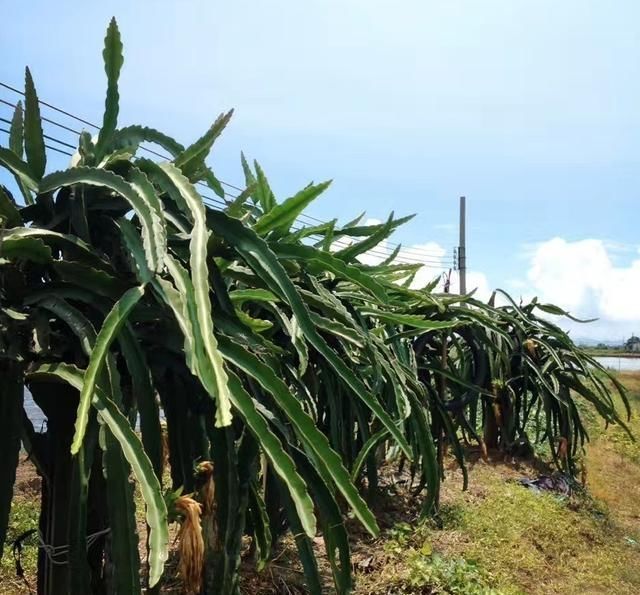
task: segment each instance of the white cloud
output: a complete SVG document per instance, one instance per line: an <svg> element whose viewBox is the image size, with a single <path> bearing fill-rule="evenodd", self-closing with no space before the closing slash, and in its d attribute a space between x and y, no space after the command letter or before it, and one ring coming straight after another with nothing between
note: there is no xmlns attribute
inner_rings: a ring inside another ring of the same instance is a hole
<svg viewBox="0 0 640 595"><path fill-rule="evenodd" d="M507 280L507 285L517 301L521 296L525 302L536 296L543 302L554 303L579 318L599 318L596 322L589 324L576 323L566 319L554 319L577 340L586 339L619 341L640 329L640 246L621 246L603 240L589 239L572 242L559 237L526 247L527 277ZM415 276L412 287L417 288L425 286L446 270L447 250L435 242L402 247L398 257L399 262L420 262L421 255L425 255L425 263ZM475 290L475 298L488 301L493 288L485 274L479 271L467 271L467 291ZM383 242L373 250L359 257L362 262L373 265L380 263L393 248L389 243ZM616 265L620 253L629 254L637 251L639 256L625 266ZM459 275L455 270L451 276L450 292L457 293L459 289ZM444 279L440 279L438 290L442 291ZM380 223L371 219L367 224Z"/></svg>
<svg viewBox="0 0 640 595"><path fill-rule="evenodd" d="M572 242L559 237L527 247L528 270L525 279L511 279L506 282L516 300L521 297L526 302L536 296L543 302L554 303L581 319L599 318L596 322L588 324L575 323L567 319L554 319L564 328L569 331L576 340L586 339L619 341L640 330L640 256L624 266L617 266L616 260L621 252L626 253L636 252L640 255L640 246L623 246L596 239L588 239ZM475 297L482 300L489 300L493 288L485 274L479 271L467 271L467 291L476 290ZM419 272L413 285L417 287L427 284L439 271L424 266ZM459 289L458 272L452 272L450 292L457 293ZM415 247L427 249L430 253L439 248L442 258L446 251L435 243Z"/></svg>
<svg viewBox="0 0 640 595"><path fill-rule="evenodd" d="M479 271L468 270L466 280L467 292L475 291L474 297L480 300L486 301L490 298L492 291L489 281L486 275ZM459 289L459 278L457 273L452 274L451 291L453 293L458 293Z"/></svg>
<svg viewBox="0 0 640 595"><path fill-rule="evenodd" d="M415 289L421 288L431 283L437 277L441 277L436 290L442 291L444 287L444 278L443 274L448 272L449 259L447 258L448 252L444 247L436 242L429 242L425 243L403 246L398 253L395 262L400 263L423 264L417 272L410 286ZM483 273L476 271L467 271L467 291L476 290L475 297L485 300L489 298L491 291L487 278ZM374 248L358 257L363 264L376 265L385 260L393 251L396 245L384 240ZM450 292L456 294L459 290L459 279L457 271L453 271L451 275ZM353 242L352 238L342 238L332 245L332 250L338 250ZM381 220L369 219L363 224L368 225L380 224Z"/></svg>
<svg viewBox="0 0 640 595"><path fill-rule="evenodd" d="M600 318L597 323L590 325L563 324L577 336L588 338L618 339L640 329L640 258L634 260L626 266L615 266L612 253L620 251L606 241L590 239L571 242L559 237L537 244L530 254L530 267L527 274L528 289L543 301L552 302L568 310L576 316L586 318Z"/></svg>
<svg viewBox="0 0 640 595"><path fill-rule="evenodd" d="M506 285L515 300L528 302L536 295L540 301L556 304L577 317L585 319L598 318L596 322L588 324L575 323L567 319L553 317L557 323L570 332L575 339L586 339L619 341L640 330L640 247L595 239L587 239L573 242L557 237L550 240L524 246L523 256L527 270L525 278L506 279ZM411 287L420 289L440 276L437 291L442 291L448 262L447 249L435 242L404 246L397 255L397 262L424 263L415 276ZM467 274L467 291L475 291L475 297L487 301L494 289L484 272L471 270ZM380 264L392 251L395 245L384 240L372 250L358 257L361 262L371 265ZM626 266L617 266L616 261L621 253L627 255L636 252L639 256ZM457 270L451 273L450 293L459 293L459 278ZM366 225L380 224L380 220L368 219ZM352 241L343 238L337 249ZM498 296L497 303L507 303Z"/></svg>

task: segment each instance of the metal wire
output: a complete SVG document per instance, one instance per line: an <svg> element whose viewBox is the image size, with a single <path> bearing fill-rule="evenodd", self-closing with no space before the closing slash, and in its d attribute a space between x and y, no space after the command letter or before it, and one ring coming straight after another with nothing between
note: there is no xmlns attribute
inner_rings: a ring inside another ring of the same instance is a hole
<svg viewBox="0 0 640 595"><path fill-rule="evenodd" d="M39 529L37 532L37 542L36 547L43 550L45 554L52 564L57 565L65 565L69 563L68 555L69 553L70 545L67 544L55 546L45 543L43 533ZM109 527L86 536L86 548L87 550L99 539L110 532L110 528ZM64 556L66 558L59 559Z"/></svg>
<svg viewBox="0 0 640 595"><path fill-rule="evenodd" d="M436 252L413 247L401 247L397 262L404 264L421 264L428 266L447 268L453 264L450 257L445 260L442 255ZM367 254L379 257L383 260L392 255L400 244L394 243L388 243L383 246L377 246L367 251ZM47 102L39 100L40 104L77 121L98 130L98 125ZM307 214L301 214L296 221L300 223L327 224L328 222ZM203 195L204 202L213 207L227 207L228 203L219 198ZM42 117L43 121L75 134L81 134L79 131L48 118ZM75 150L75 146L50 135L42 134L46 139ZM171 157L142 145L140 149L160 158L169 160ZM352 245L351 241L338 237L331 243L336 246L345 248ZM24 97L24 92L12 86L0 81L0 86ZM241 188L220 179L221 184L240 192L244 192ZM49 149L68 156L72 154L53 146L44 145ZM0 98L0 103L15 108L17 105ZM239 196L225 192L225 196L235 199ZM11 121L0 117L0 121L10 125ZM197 182L200 186L210 188L206 183ZM8 130L0 127L0 131L9 134ZM312 237L322 238L314 233ZM304 229L300 227L295 230Z"/></svg>
<svg viewBox="0 0 640 595"><path fill-rule="evenodd" d="M38 99L39 103L55 111L73 119L80 122L92 127L98 129L98 126L86 120L57 107L42 100ZM26 96L24 92L3 82L0 81L0 86L1 86L13 92L22 96Z"/></svg>
<svg viewBox="0 0 640 595"><path fill-rule="evenodd" d="M41 115L41 119L46 122L65 130L79 135L81 131L76 130L65 125L57 122ZM15 109L18 105L0 98L0 103L6 105Z"/></svg>
<svg viewBox="0 0 640 595"><path fill-rule="evenodd" d="M396 262L400 264L420 264L430 267L442 267L447 268L451 263L440 258L425 255L423 257L419 251L413 251L403 248ZM386 246L377 246L366 251L368 255L378 257L382 260L384 260L393 254L394 250ZM217 197L201 194L203 200L208 206L219 209L228 207L228 203ZM338 238L332 241L332 245L341 248L346 248L352 245L352 243L342 238ZM42 135L46 138L52 141L71 148L76 148L70 144L48 135ZM45 144L45 147L49 149L70 157L73 154L53 146ZM313 234L309 237L315 237L319 242L323 237L317 234ZM10 131L4 128L0 128L0 132L10 134ZM299 231L305 228L305 226L294 227L294 231ZM0 118L0 121L11 124L11 122L4 118ZM237 198L235 195L224 194L233 198ZM198 184L208 188L207 185L200 182Z"/></svg>
<svg viewBox="0 0 640 595"><path fill-rule="evenodd" d="M58 152L67 156L72 156L72 154L53 146L45 144L45 147L50 150ZM9 135L10 131L4 128L0 128L0 131ZM46 137L44 138L49 138L44 135L42 135ZM57 141L55 142L59 142L61 141Z"/></svg>
<svg viewBox="0 0 640 595"><path fill-rule="evenodd" d="M73 114L63 109L57 107L38 98L39 103L51 109L97 130L99 130L99 126ZM0 81L0 86L22 96L26 96L24 92L12 86ZM170 159L170 156L164 155L152 149L143 146L141 148L147 152L163 159ZM243 190L235 186L223 181L219 181L224 185L241 192ZM73 131L78 134L79 134L79 131ZM2 103L10 103L4 101Z"/></svg>
<svg viewBox="0 0 640 595"><path fill-rule="evenodd" d="M73 145L43 133L44 138L60 144L61 145L65 146L74 150L77 148ZM13 123L10 120L0 117L0 121L10 125Z"/></svg>

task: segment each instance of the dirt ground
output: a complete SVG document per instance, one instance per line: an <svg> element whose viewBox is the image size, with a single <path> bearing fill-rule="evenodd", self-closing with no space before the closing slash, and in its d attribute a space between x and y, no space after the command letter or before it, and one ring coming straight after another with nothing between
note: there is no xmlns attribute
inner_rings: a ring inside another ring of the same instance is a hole
<svg viewBox="0 0 640 595"><path fill-rule="evenodd" d="M451 459L442 488L440 517L435 521L419 522L420 500L411 495L407 476L398 476L390 466L383 473L380 494L374 506L382 531L379 539L373 539L354 523L349 525L356 595L385 595L409 593L513 594L520 593L547 595L595 594L618 595L640 593L640 447L621 428L613 426L604 429L600 420L589 418L591 441L587 446L584 461L586 488L566 498L551 494L537 494L519 485L518 480L552 472L540 461L513 460L495 452L485 463L475 451L468 452L469 488L462 492L462 473ZM277 559L260 573L247 569L242 582L243 593L257 595L304 593L302 572L297 562L293 543L285 541ZM621 373L619 378L629 389L633 415L628 425L635 436L640 436L640 373ZM323 555L322 541L317 540L320 569L326 577L327 592L332 592L329 566Z"/></svg>
<svg viewBox="0 0 640 595"><path fill-rule="evenodd" d="M538 463L508 459L498 453L485 463L473 450L469 454L469 490L462 491L462 474L450 460L442 490L440 515L437 520L419 521L421 500L412 496L407 476L399 475L391 464L383 470L378 497L373 504L382 532L373 540L355 521L348 521L356 595L428 593L497 594L640 594L640 449L618 428L603 429L599 425L592 430L593 439L586 452L587 490L569 498L531 492L516 482L523 477L535 478L546 469ZM270 563L259 573L245 559L240 591L246 595L305 594L304 578L292 539L284 538ZM38 525L39 479L31 464L24 459L19 467L8 537ZM0 567L0 594L29 594L25 581L17 578L10 548L6 548ZM621 379L630 389L634 411L640 411L640 374L621 374ZM22 558L28 583L35 585L36 548L26 544ZM333 592L330 569L324 551L322 538L318 537L315 544L327 592ZM170 572L163 593L180 593L179 581ZM630 423L631 430L640 437L640 421L636 412Z"/></svg>

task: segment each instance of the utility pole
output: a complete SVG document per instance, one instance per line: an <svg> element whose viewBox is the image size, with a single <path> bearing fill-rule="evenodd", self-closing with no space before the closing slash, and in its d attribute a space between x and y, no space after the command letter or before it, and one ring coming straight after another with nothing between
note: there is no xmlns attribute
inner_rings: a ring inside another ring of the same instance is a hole
<svg viewBox="0 0 640 595"><path fill-rule="evenodd" d="M459 219L459 235L458 258L459 280L459 292L461 295L466 294L466 214L466 200L465 196L460 196Z"/></svg>

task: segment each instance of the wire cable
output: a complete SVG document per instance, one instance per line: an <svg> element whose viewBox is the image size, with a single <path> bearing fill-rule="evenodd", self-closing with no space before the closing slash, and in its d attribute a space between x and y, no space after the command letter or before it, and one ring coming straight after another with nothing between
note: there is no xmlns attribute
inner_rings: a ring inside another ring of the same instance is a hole
<svg viewBox="0 0 640 595"><path fill-rule="evenodd" d="M404 264L422 264L426 266L442 266L446 268L451 265L450 259L444 261L444 255L437 252L414 247L400 247L400 253L397 258L399 263L401 258ZM40 104L63 115L97 130L99 126L87 120L43 100L39 99ZM396 243L387 243L383 245L379 245L369 250L368 253L382 258L391 256L400 245ZM322 225L329 223L316 217L302 213L296 221L303 223L311 221L314 225L318 224ZM225 207L229 205L223 199L203 195L203 199L211 206ZM49 118L42 117L43 121L75 134L79 134L81 132ZM170 160L171 157L142 145L140 149L160 158ZM75 146L52 136L43 134L46 139L75 150ZM24 92L0 80L0 86L14 93L25 96ZM353 243L341 238L336 238L332 243L340 247L348 247ZM51 145L44 145L49 149L68 156L72 154ZM244 192L241 188L220 179L221 184L240 192ZM0 103L16 109L17 105L0 98ZM225 196L235 199L239 196L225 192ZM11 121L0 117L0 121L11 125ZM210 187L201 181L197 183L206 188ZM1 132L11 134L7 129L0 128Z"/></svg>
<svg viewBox="0 0 640 595"><path fill-rule="evenodd" d="M76 148L75 146L66 142L50 136L46 134L42 133L44 138L60 144L61 145L75 150ZM13 123L10 120L0 117L0 121L10 125Z"/></svg>
<svg viewBox="0 0 640 595"><path fill-rule="evenodd" d="M53 146L45 144L44 146L48 149L63 154L67 156L72 156L72 154ZM8 136L10 133L10 131L4 128L0 128L0 132L6 133Z"/></svg>
<svg viewBox="0 0 640 595"><path fill-rule="evenodd" d="M435 254L432 256L425 252L415 251L403 248L398 262L405 264L422 264L426 266L440 266L448 264L443 255ZM381 258L382 261L393 254L394 250L385 245L379 245L366 252L370 255ZM219 209L228 207L228 203L219 198L202 194L204 202L211 207ZM346 248L352 245L352 242L343 238L336 238L331 244L339 248ZM54 137L48 135L44 135L46 138L70 148L75 148L71 145ZM48 148L68 156L73 155L56 147L45 145ZM299 231L305 229L304 225L300 226L294 227L294 231ZM311 235L321 241L322 236L318 234ZM0 131L10 135L9 130L2 128ZM0 121L11 124L8 120L0 117ZM200 183L199 184L207 188L206 184ZM234 195L226 195L236 198Z"/></svg>
<svg viewBox="0 0 640 595"><path fill-rule="evenodd" d="M46 122L72 133L79 135L82 132L72 128L43 116L41 116L41 119ZM17 108L17 104L15 104L0 98L0 103L13 108Z"/></svg>
<svg viewBox="0 0 640 595"><path fill-rule="evenodd" d="M402 250L410 251L403 248L400 253L396 262L399 264L420 264L430 267L442 267L446 268L451 263L443 258L422 255L417 251L415 257L411 254L402 253ZM380 245L368 250L367 254L384 260L393 254L394 250L384 246ZM228 203L219 198L202 194L203 200L207 205L219 210L228 206ZM347 248L353 244L344 238L336 238L331 244L339 248ZM45 147L51 150L56 151L64 155L71 157L73 154L53 146L45 144ZM54 137L43 135L45 138L74 149L72 145ZM323 237L318 234L313 234L309 237L315 237L319 242ZM305 229L305 225L298 227L293 227L294 231L299 231ZM10 134L10 131L4 128L0 128L0 132ZM0 121L11 124L9 120L0 117Z"/></svg>
<svg viewBox="0 0 640 595"><path fill-rule="evenodd" d="M99 131L99 126L85 119L75 115L67 111L42 100L38 98L38 102L42 105L88 126ZM12 86L0 81L0 86L22 96L26 96L24 92ZM140 147L149 153L161 158L170 160L170 156L164 155L146 147ZM243 190L235 186L223 181L221 181L222 184L241 192ZM80 132L74 131L78 134Z"/></svg>

